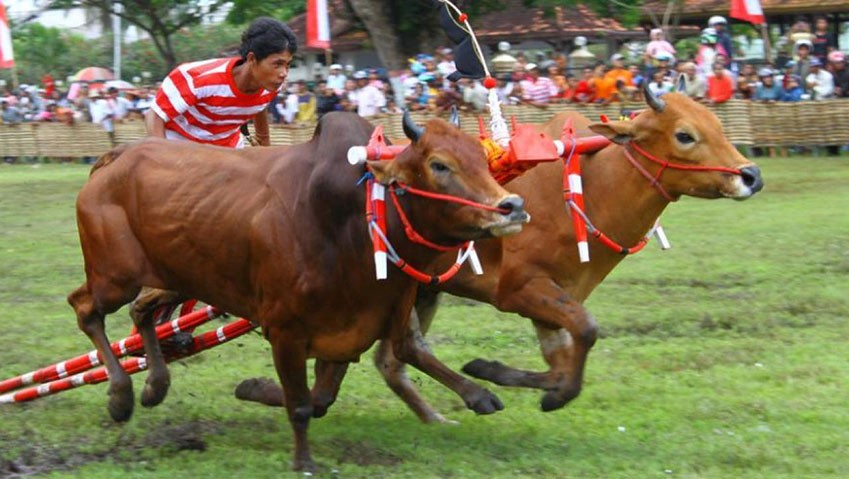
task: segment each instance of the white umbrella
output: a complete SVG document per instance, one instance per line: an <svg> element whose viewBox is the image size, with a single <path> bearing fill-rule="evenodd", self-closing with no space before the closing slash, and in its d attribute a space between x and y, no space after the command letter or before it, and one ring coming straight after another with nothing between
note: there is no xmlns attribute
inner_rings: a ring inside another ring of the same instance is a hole
<svg viewBox="0 0 849 479"><path fill-rule="evenodd" d="M107 88L115 88L119 90L127 90L136 88L132 83L122 80L110 80L105 82L104 87Z"/></svg>

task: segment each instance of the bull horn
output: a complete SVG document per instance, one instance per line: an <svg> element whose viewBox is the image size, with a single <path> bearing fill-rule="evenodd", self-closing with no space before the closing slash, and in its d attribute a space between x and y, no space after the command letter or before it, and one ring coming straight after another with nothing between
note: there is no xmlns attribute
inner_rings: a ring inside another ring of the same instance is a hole
<svg viewBox="0 0 849 479"><path fill-rule="evenodd" d="M424 128L420 127L415 123L410 115L409 110L405 110L403 116L403 130L405 134L413 143L417 142L424 132Z"/></svg>
<svg viewBox="0 0 849 479"><path fill-rule="evenodd" d="M662 113L666 106L665 101L661 99L654 95L654 94L648 86L649 82L643 82L644 86L643 90L645 99L648 106L658 113Z"/></svg>
<svg viewBox="0 0 849 479"><path fill-rule="evenodd" d="M455 126L459 129L461 127L460 125L460 121L459 112L456 105L452 105L449 120L449 122Z"/></svg>

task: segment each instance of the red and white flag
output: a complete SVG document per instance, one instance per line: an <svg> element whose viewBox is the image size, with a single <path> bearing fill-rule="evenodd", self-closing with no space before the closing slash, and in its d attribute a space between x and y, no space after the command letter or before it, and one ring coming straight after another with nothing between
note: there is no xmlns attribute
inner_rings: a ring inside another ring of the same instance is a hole
<svg viewBox="0 0 849 479"><path fill-rule="evenodd" d="M326 49L330 49L330 30L327 0L307 0L306 46L311 48Z"/></svg>
<svg viewBox="0 0 849 479"><path fill-rule="evenodd" d="M1 0L0 2L0 68L8 69L9 68L14 68L14 59L12 45L11 33L5 8Z"/></svg>
<svg viewBox="0 0 849 479"><path fill-rule="evenodd" d="M731 6L730 17L748 22L757 25L765 23L765 19L761 5L760 0L731 0Z"/></svg>

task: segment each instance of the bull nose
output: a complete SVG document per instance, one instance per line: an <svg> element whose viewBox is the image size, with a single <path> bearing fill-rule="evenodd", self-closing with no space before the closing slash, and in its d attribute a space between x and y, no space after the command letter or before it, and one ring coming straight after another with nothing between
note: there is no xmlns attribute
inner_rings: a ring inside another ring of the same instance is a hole
<svg viewBox="0 0 849 479"><path fill-rule="evenodd" d="M740 170L743 183L751 190L753 194L758 192L764 187L759 167L755 166L747 166Z"/></svg>
<svg viewBox="0 0 849 479"><path fill-rule="evenodd" d="M504 210L504 216L510 215L524 213L524 201L522 197L515 195L510 195L504 199L498 204L498 208Z"/></svg>

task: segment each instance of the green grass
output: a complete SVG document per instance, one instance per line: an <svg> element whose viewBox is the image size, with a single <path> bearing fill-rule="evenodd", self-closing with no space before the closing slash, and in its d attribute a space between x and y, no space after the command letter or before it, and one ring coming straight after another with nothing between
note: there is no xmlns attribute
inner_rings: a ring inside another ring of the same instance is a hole
<svg viewBox="0 0 849 479"><path fill-rule="evenodd" d="M622 264L587 302L603 333L590 355L583 394L566 408L552 413L539 412L540 392L490 386L507 406L504 412L477 418L455 396L417 371L411 374L432 403L459 426L422 426L384 385L367 356L351 368L338 401L326 418L311 423L311 443L323 477L500 478L529 477L574 478L790 478L849 477L849 372L845 324L849 311L849 160L817 158L762 159L766 190L748 202L685 200L671 206L662 219L674 248L663 253L654 245ZM9 461L52 478L265 478L290 476L291 433L282 411L233 400L232 389L242 378L273 374L268 346L259 336L253 335L172 365L172 388L164 405L150 410L138 407L129 424L112 424L105 409L105 385L89 386L23 405L0 405L0 478L10 476ZM0 166L0 378L7 378L91 349L64 297L84 279L74 219L74 198L89 169L81 165ZM438 356L454 369L474 358L498 359L524 368L543 368L534 334L527 320L463 300L448 300L429 336ZM122 310L107 321L114 339L128 332L130 321ZM136 375L136 392L140 391L144 375Z"/></svg>

